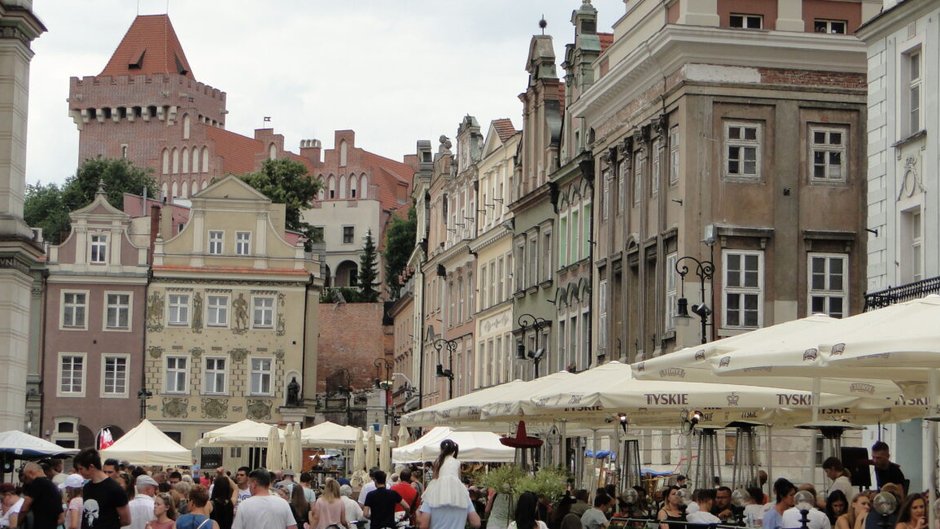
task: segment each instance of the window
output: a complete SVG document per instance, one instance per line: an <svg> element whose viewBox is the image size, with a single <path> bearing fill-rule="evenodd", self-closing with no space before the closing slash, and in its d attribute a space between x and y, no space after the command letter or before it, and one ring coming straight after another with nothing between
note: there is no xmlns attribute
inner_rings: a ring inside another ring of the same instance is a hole
<svg viewBox="0 0 940 529"><path fill-rule="evenodd" d="M272 374L272 360L268 358L253 358L251 361L251 395L272 395L272 384L271 380Z"/></svg>
<svg viewBox="0 0 940 529"><path fill-rule="evenodd" d="M106 329L113 330L130 330L130 293L106 293Z"/></svg>
<svg viewBox="0 0 940 529"><path fill-rule="evenodd" d="M86 326L87 293L69 292L63 292L62 327L72 329L84 329Z"/></svg>
<svg viewBox="0 0 940 529"><path fill-rule="evenodd" d="M501 287L502 279L497 277L497 264L495 259L489 262L489 275L490 281L488 283L481 278L480 287L481 292L489 291L489 304L494 305L500 302L502 299L497 297L499 294L499 290L498 286ZM498 281L500 285L496 285Z"/></svg>
<svg viewBox="0 0 940 529"><path fill-rule="evenodd" d="M188 325L189 321L189 294L168 294L168 311L169 309L168 322L171 325Z"/></svg>
<svg viewBox="0 0 940 529"><path fill-rule="evenodd" d="M725 128L726 159L725 170L725 176L741 178L759 178L760 144L760 124L726 123Z"/></svg>
<svg viewBox="0 0 940 529"><path fill-rule="evenodd" d="M666 256L665 263L665 289L666 293L665 300L665 323L664 328L668 331L675 330L675 320L678 300L677 291L677 273L675 270L677 259L677 253L671 253Z"/></svg>
<svg viewBox="0 0 940 529"><path fill-rule="evenodd" d="M228 327L228 296L218 295L207 295L207 326L214 327Z"/></svg>
<svg viewBox="0 0 940 529"><path fill-rule="evenodd" d="M761 15L741 14L730 14L730 27L742 29L762 29L762 24L763 18Z"/></svg>
<svg viewBox="0 0 940 529"><path fill-rule="evenodd" d="M633 192L633 203L634 207L638 206L640 202L642 182L643 173L642 172L642 168L645 161L645 157L641 151L636 154L634 165Z"/></svg>
<svg viewBox="0 0 940 529"><path fill-rule="evenodd" d="M922 78L920 74L921 64L921 54L919 49L907 54L907 62L909 86L908 89L908 106L909 124L908 133L913 134L921 130L921 90Z"/></svg>
<svg viewBox="0 0 940 529"><path fill-rule="evenodd" d="M255 297L253 300L253 328L272 328L274 319L274 297Z"/></svg>
<svg viewBox="0 0 940 529"><path fill-rule="evenodd" d="M539 247L538 233L537 230L529 234L528 245L526 249L526 256L528 261L526 274L527 286L534 286L538 284L539 280L539 265L538 261L539 257Z"/></svg>
<svg viewBox="0 0 940 529"><path fill-rule="evenodd" d="M818 33L841 34L846 34L847 21L843 20L838 20L816 19L814 22L814 31Z"/></svg>
<svg viewBox="0 0 940 529"><path fill-rule="evenodd" d="M570 215L570 263L575 263L579 261L580 257L579 253L581 248L580 233L581 235L580 217L580 213L578 209L574 209Z"/></svg>
<svg viewBox="0 0 940 529"><path fill-rule="evenodd" d="M250 248L251 232L236 232L236 255L243 256L250 255Z"/></svg>
<svg viewBox="0 0 940 529"><path fill-rule="evenodd" d="M678 127L677 125L670 128L669 133L670 164L669 169L669 177L670 185L676 185L679 180L679 134Z"/></svg>
<svg viewBox="0 0 940 529"><path fill-rule="evenodd" d="M515 270L513 279L514 281L516 291L524 290L526 286L525 277L525 235L517 238L516 242L514 258Z"/></svg>
<svg viewBox="0 0 940 529"><path fill-rule="evenodd" d="M226 393L226 358L206 358L205 376L204 393L209 394L222 394Z"/></svg>
<svg viewBox="0 0 940 529"><path fill-rule="evenodd" d="M587 258L590 254L592 242L591 237L591 228L593 219L592 214L592 202L588 202L583 205L582 224L583 231L582 242L583 246L582 251L582 257Z"/></svg>
<svg viewBox="0 0 940 529"><path fill-rule="evenodd" d="M504 271L504 258L500 256L497 260L496 269L496 296L493 301L496 303L502 302L506 297L504 287L505 283L503 271Z"/></svg>
<svg viewBox="0 0 940 529"><path fill-rule="evenodd" d="M812 180L828 182L844 182L846 178L844 163L845 157L845 144L846 130L842 128L814 128L810 128L812 166L811 170Z"/></svg>
<svg viewBox="0 0 940 529"><path fill-rule="evenodd" d="M600 314L598 321L598 340L597 349L600 354L606 354L607 350L608 327L608 281L605 279L600 281L598 285L599 295L598 307Z"/></svg>
<svg viewBox="0 0 940 529"><path fill-rule="evenodd" d="M558 357L557 365L555 369L558 371L564 370L567 365L567 352L566 333L567 315L560 315L558 321L557 345Z"/></svg>
<svg viewBox="0 0 940 529"><path fill-rule="evenodd" d="M841 318L847 315L848 288L847 273L848 256L844 254L809 254L809 291L808 295L811 314L823 313L835 318Z"/></svg>
<svg viewBox="0 0 940 529"><path fill-rule="evenodd" d="M908 219L910 224L911 268L912 271L911 276L911 281L919 281L923 279L922 254L922 241L921 214L919 209L909 214Z"/></svg>
<svg viewBox="0 0 940 529"><path fill-rule="evenodd" d="M103 264L107 262L107 235L99 234L91 234L90 262L94 264Z"/></svg>
<svg viewBox="0 0 940 529"><path fill-rule="evenodd" d="M568 249L568 221L567 214L563 214L560 218L559 223L559 227L560 231L559 235L558 262L558 267L562 268L567 265Z"/></svg>
<svg viewBox="0 0 940 529"><path fill-rule="evenodd" d="M650 195L654 196L658 193L660 185L661 169L661 160L663 148L661 138L657 138L653 144L650 183Z"/></svg>
<svg viewBox="0 0 940 529"><path fill-rule="evenodd" d="M763 275L762 265L763 253L759 251L748 251L735 250L723 252L725 274L723 292L725 302L724 313L724 325L729 328L756 328L761 326L762 320L762 297Z"/></svg>
<svg viewBox="0 0 940 529"><path fill-rule="evenodd" d="M128 362L128 356L103 356L102 371L102 396L107 397L127 397Z"/></svg>
<svg viewBox="0 0 940 529"><path fill-rule="evenodd" d="M354 226L345 226L341 229L343 229L343 236L342 234L344 244L352 244L354 241Z"/></svg>
<svg viewBox="0 0 940 529"><path fill-rule="evenodd" d="M602 219L607 220L609 216L609 198L611 183L611 175L608 170L604 172L603 179L603 187L602 210Z"/></svg>
<svg viewBox="0 0 940 529"><path fill-rule="evenodd" d="M188 369L187 371L188 358L176 356L168 356L166 359L166 380L164 389L166 393L186 393L188 388Z"/></svg>
<svg viewBox="0 0 940 529"><path fill-rule="evenodd" d="M480 272L481 287L480 300L480 310L485 310L488 306L488 299L489 301L486 279L487 281L487 264L482 264Z"/></svg>
<svg viewBox="0 0 940 529"><path fill-rule="evenodd" d="M224 231L209 231L208 253L211 255L222 255L224 250L223 249Z"/></svg>
<svg viewBox="0 0 940 529"><path fill-rule="evenodd" d="M63 354L60 356L59 373L59 390L58 394L61 396L84 396L85 366L85 354Z"/></svg>
<svg viewBox="0 0 940 529"><path fill-rule="evenodd" d="M550 281L552 278L553 270L551 265L552 263L552 230L546 227L542 229L542 242L540 247L542 272L541 275L543 281Z"/></svg>
<svg viewBox="0 0 940 529"><path fill-rule="evenodd" d="M325 242L324 235L324 226L313 226L311 234L313 244L314 243L321 243Z"/></svg>
<svg viewBox="0 0 940 529"><path fill-rule="evenodd" d="M629 166L627 160L623 160L619 165L618 170L618 209L617 211L618 215L622 215L625 209L627 190L629 171Z"/></svg>

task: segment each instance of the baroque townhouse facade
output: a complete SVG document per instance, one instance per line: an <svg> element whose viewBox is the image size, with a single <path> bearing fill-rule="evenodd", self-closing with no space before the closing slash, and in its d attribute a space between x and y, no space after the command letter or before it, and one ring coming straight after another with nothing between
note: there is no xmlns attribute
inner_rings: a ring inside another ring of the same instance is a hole
<svg viewBox="0 0 940 529"><path fill-rule="evenodd" d="M595 191L596 269L593 313L597 315L598 355L633 362L692 345L821 312L840 317L862 311L866 254L864 161L866 109L864 45L851 33L881 7L873 2L758 0L744 3L727 0L652 2L631 2L615 25L612 44L594 62L595 83L571 104L570 114L578 119L574 133L586 139L602 182ZM796 436L775 441L774 469L811 482L814 452L805 438ZM671 464L676 442L667 433L643 435L642 463ZM691 321L676 314L678 297L709 306L709 327L702 329L695 314ZM694 262L683 282L678 273L687 256L714 264L714 273L705 275L703 300Z"/></svg>
<svg viewBox="0 0 940 529"><path fill-rule="evenodd" d="M512 380L512 369L515 347L512 332L514 326L512 296L512 233L508 224L512 216L509 207L511 196L510 192L515 166L516 151L522 136L509 119L497 119L489 124L478 167L477 197L477 236L470 244L470 251L476 255L476 274L479 286L475 311L475 342L476 356L473 368L473 390L500 384Z"/></svg>
<svg viewBox="0 0 940 529"><path fill-rule="evenodd" d="M145 301L149 269L147 245L138 246L133 240L130 216L108 203L105 193L100 190L91 204L70 214L73 230L62 244L51 246L48 252L44 327L43 410L42 429L48 440L67 448L93 447L98 432L106 427L116 440L139 422L138 392L143 386Z"/></svg>
<svg viewBox="0 0 940 529"><path fill-rule="evenodd" d="M871 309L937 292L940 275L940 180L937 175L940 168L940 101L936 95L940 89L940 35L937 23L940 18L940 4L923 0L884 0L881 13L863 25L858 34L868 47L868 156L867 203L868 251L866 308ZM922 474L920 462L929 458L927 431L919 420L910 423L890 426L886 434L900 464L905 468L913 487L928 487L929 477Z"/></svg>
<svg viewBox="0 0 940 529"><path fill-rule="evenodd" d="M314 416L320 279L316 276L319 264L304 255L302 238L284 230L284 206L271 201L234 176L228 176L193 197L190 220L179 233L163 238L162 231L155 238L151 282L147 291L145 387L153 393L147 408L147 419L189 448L207 431L245 418L272 423L301 421ZM303 405L295 407L287 406L288 386L297 381Z"/></svg>

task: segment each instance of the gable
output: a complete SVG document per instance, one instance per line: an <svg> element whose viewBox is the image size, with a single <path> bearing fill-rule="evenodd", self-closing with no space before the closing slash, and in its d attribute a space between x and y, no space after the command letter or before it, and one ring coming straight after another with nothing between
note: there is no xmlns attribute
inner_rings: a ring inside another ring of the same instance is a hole
<svg viewBox="0 0 940 529"><path fill-rule="evenodd" d="M236 176L230 175L212 184L192 198L197 199L218 199L263 201L270 203L270 199Z"/></svg>

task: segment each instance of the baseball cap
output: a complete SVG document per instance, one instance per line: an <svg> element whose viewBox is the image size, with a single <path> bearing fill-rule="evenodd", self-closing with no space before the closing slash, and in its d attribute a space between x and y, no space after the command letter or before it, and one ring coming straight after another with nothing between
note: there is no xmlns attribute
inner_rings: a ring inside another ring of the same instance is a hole
<svg viewBox="0 0 940 529"><path fill-rule="evenodd" d="M80 474L74 473L67 476L65 480L59 485L60 489L73 488L79 488L83 487L85 480Z"/></svg>
<svg viewBox="0 0 940 529"><path fill-rule="evenodd" d="M282 476L288 476L293 477L296 475L295 474L294 470L290 469L286 469L282 471Z"/></svg>
<svg viewBox="0 0 940 529"><path fill-rule="evenodd" d="M136 487L147 486L151 486L158 487L159 485L151 476L144 474L137 477L135 483Z"/></svg>

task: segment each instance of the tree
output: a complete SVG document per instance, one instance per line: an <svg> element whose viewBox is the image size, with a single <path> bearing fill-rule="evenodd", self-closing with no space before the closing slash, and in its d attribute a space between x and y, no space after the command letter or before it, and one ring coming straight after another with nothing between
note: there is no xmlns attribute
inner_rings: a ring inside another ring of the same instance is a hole
<svg viewBox="0 0 940 529"><path fill-rule="evenodd" d="M399 277L405 269L416 244L417 221L415 208L413 206L409 209L406 220L394 216L386 231L386 243L384 252L386 276L390 299L395 299L399 297L402 285Z"/></svg>
<svg viewBox="0 0 940 529"><path fill-rule="evenodd" d="M360 300L363 302L374 302L378 301L379 292L375 289L378 285L377 278L377 254L370 228L367 233L362 253L360 257L358 284L361 293Z"/></svg>
<svg viewBox="0 0 940 529"><path fill-rule="evenodd" d="M69 177L61 188L53 184L44 185L40 184L27 186L24 207L24 220L31 226L42 227L46 239L53 244L58 244L67 236L70 230L69 213L85 206L92 202L99 188L103 186L109 203L119 209L123 209L123 193L141 194L146 189L149 196L156 196L156 184L148 169L139 168L126 159L107 159L98 157L94 159L88 159L80 165L75 175Z"/></svg>
<svg viewBox="0 0 940 529"><path fill-rule="evenodd" d="M322 187L321 180L310 175L303 164L292 160L285 159L265 160L260 171L243 175L240 178L276 203L285 203L285 223L287 229L302 232L306 236L305 248L309 251L316 236L312 226L303 220L302 211L311 207L313 199Z"/></svg>

